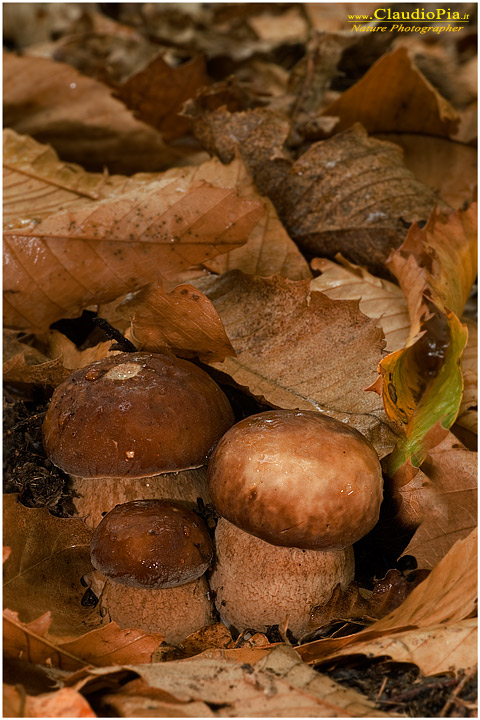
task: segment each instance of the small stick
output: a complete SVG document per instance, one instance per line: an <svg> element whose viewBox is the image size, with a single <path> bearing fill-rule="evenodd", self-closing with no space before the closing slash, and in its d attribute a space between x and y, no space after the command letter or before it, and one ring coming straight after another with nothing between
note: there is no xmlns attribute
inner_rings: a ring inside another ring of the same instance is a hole
<svg viewBox="0 0 480 720"><path fill-rule="evenodd" d="M477 671L477 666L474 666L463 678L458 684L456 688L452 692L450 696L441 711L438 717L446 717L449 710L456 700L458 696L465 686L475 675Z"/></svg>
<svg viewBox="0 0 480 720"><path fill-rule="evenodd" d="M100 317L93 318L93 323L100 327L104 331L108 338L116 341L118 348L126 352L136 352L137 349L134 344L123 335L123 334L104 319ZM116 347L111 349L117 349Z"/></svg>

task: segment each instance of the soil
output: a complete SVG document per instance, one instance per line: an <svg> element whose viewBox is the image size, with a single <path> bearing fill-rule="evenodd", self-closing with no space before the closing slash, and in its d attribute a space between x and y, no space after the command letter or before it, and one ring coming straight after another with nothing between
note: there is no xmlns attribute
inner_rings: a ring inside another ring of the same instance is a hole
<svg viewBox="0 0 480 720"><path fill-rule="evenodd" d="M400 664L385 660L372 661L360 656L346 664L318 668L340 684L357 689L377 704L379 710L398 713L408 717L476 717L477 678L463 674L423 677L416 666ZM21 396L18 389L6 386L5 390L4 409L4 493L18 493L20 502L29 507L47 507L52 514L64 517L73 515L72 495L67 476L47 459L43 450L41 428L48 401L48 392L41 390ZM369 551L375 544L375 538L366 539L357 551L358 575L367 586L372 584L374 575L381 577L385 570L396 565L393 559L399 547L388 548L381 558L376 557L376 566ZM265 409L236 389L224 388L232 402L237 420ZM271 643L286 640L274 626L267 634ZM338 633L338 626L334 624L328 631ZM355 631L349 624L349 632ZM209 517L209 525L214 521ZM97 598L89 598L94 603Z"/></svg>

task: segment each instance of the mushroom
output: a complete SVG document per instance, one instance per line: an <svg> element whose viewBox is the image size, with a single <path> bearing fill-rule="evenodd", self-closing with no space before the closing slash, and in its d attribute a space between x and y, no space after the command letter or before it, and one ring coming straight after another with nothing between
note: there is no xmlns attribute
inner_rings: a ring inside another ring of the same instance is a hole
<svg viewBox="0 0 480 720"><path fill-rule="evenodd" d="M94 531L91 543L91 561L98 572L95 582L97 588L102 579L101 605L121 628L137 628L145 631L162 633L168 643L178 643L191 633L213 622L212 607L204 574L210 564L213 554L212 542L205 524L193 511L175 502L156 499L145 499L118 505L105 516Z"/></svg>
<svg viewBox="0 0 480 720"><path fill-rule="evenodd" d="M118 354L96 362L75 372L55 390L44 420L43 435L45 450L52 462L71 476L77 513L87 516L88 524L96 526L104 514L119 503L140 498L167 498L188 501L193 507L198 497L209 503L206 481L206 464L209 451L222 435L234 422L233 412L225 395L209 375L192 363L169 355L138 352Z"/></svg>
<svg viewBox="0 0 480 720"><path fill-rule="evenodd" d="M375 450L359 432L333 419L309 411L277 410L250 416L232 427L221 439L210 459L208 470L209 491L221 518L216 529L217 560L210 584L215 594L217 608L223 621L239 630L252 629L264 632L270 625L288 622L289 629L297 638L307 631L311 608L327 603L337 585L345 588L354 578L354 561L352 544L372 529L378 520L383 484L381 467Z"/></svg>

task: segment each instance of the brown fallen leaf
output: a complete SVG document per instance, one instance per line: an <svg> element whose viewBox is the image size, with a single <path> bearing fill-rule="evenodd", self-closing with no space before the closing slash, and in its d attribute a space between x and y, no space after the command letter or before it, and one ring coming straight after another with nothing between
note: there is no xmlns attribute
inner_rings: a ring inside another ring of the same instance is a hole
<svg viewBox="0 0 480 720"><path fill-rule="evenodd" d="M171 140L182 136L190 130L191 122L186 116L178 116L184 102L193 96L207 82L207 78L204 58L199 54L187 62L175 67L171 67L162 56L158 55L147 64L144 68L133 74L120 85L116 89L115 95L142 121L158 129L166 140Z"/></svg>
<svg viewBox="0 0 480 720"><path fill-rule="evenodd" d="M5 322L7 326L44 330L57 319L75 315L92 303L108 302L124 293L161 278L174 279L177 273L210 257L243 244L265 210L259 202L240 199L233 189L217 187L204 182L193 184L187 179L170 179L141 185L128 193L87 205L79 209L50 216L21 230L7 230L4 235L5 264L4 285Z"/></svg>
<svg viewBox="0 0 480 720"><path fill-rule="evenodd" d="M130 337L138 349L156 352L166 348L186 358L197 356L204 362L212 361L221 362L227 356L235 354L221 321L211 302L206 296L191 285L179 285L169 291L164 290L160 284L152 284L141 290L132 297L128 297L122 304L124 316L131 321Z"/></svg>
<svg viewBox="0 0 480 720"><path fill-rule="evenodd" d="M102 171L105 165L110 171L123 173L156 170L175 164L181 156L179 152L167 147L159 133L149 126L135 119L132 113L119 101L113 98L109 88L96 80L82 75L69 65L44 58L18 56L11 53L5 53L3 62L4 124L19 133L31 135L40 142L51 144L63 160L76 163L95 171Z"/></svg>
<svg viewBox="0 0 480 720"><path fill-rule="evenodd" d="M116 623L110 623L71 640L67 640L50 633L51 614L48 612L29 623L22 622L17 613L6 608L3 612L3 620L4 654L6 658L17 659L31 663L53 667L72 672L91 665L101 667L117 663L140 662L150 662L153 654L163 640L163 636L156 634L148 634L135 629L120 629Z"/></svg>
<svg viewBox="0 0 480 720"><path fill-rule="evenodd" d="M462 621L472 616L476 609L477 591L477 530L475 529L463 540L457 541L443 559L439 562L426 579L415 588L398 608L366 629L353 635L337 638L330 638L319 640L297 647L297 651L305 662L315 664L347 647L350 653L355 652L356 644L385 637L394 637L397 633L408 629L433 627L442 624L447 628L449 624Z"/></svg>
<svg viewBox="0 0 480 720"><path fill-rule="evenodd" d="M4 495L3 516L4 542L13 550L4 565L4 578L3 595L4 605L19 614L23 622L34 622L41 614L50 613L52 632L65 635L83 632L90 627L100 624L100 618L92 615L92 609L83 607L81 603L85 590L81 583L82 576L91 570L89 545L92 531L79 519L53 517L46 508L36 509L27 508L19 503L16 495Z"/></svg>
<svg viewBox="0 0 480 720"><path fill-rule="evenodd" d="M406 48L402 47L382 56L358 82L346 91L334 102L325 109L323 115L340 117L336 131L343 130L360 121L369 133L393 132L414 133L444 137L453 136L458 126L459 119L455 110L434 88L417 68L409 56Z"/></svg>
<svg viewBox="0 0 480 720"><path fill-rule="evenodd" d="M253 229L244 245L214 258L210 258L201 264L217 274L236 269L249 274L266 277L279 273L294 280L311 277L308 264L296 245L290 238L282 224L271 201L258 193L251 177L243 161L237 157L226 166L214 158L196 167L165 172L166 179L172 174L182 173L194 182L206 181L222 187L234 187L241 199L261 202L265 209L265 213Z"/></svg>
<svg viewBox="0 0 480 720"><path fill-rule="evenodd" d="M478 331L476 322L468 318L463 317L462 322L467 325L468 335L468 340L462 356L463 393L458 416L456 420L456 424L476 434L478 426Z"/></svg>
<svg viewBox="0 0 480 720"><path fill-rule="evenodd" d="M316 410L350 424L368 437L382 457L389 451L396 439L384 419L379 399L364 391L373 379L375 363L382 357L383 333L358 310L358 301L333 301L322 293L310 291L308 280L294 282L279 276L267 279L244 275L236 270L218 277L199 280L194 283L211 300L223 323L237 356L220 363L210 363L213 367L232 378L237 385L248 388L251 393L274 407Z"/></svg>
<svg viewBox="0 0 480 720"><path fill-rule="evenodd" d="M329 663L334 658L347 657L352 654L363 654L370 658L386 656L399 663L412 663L418 666L423 675L427 676L450 672L466 671L477 663L477 618L471 618L464 620L444 625L440 624L414 630L410 630L382 638L356 643L354 649L344 648L329 657Z"/></svg>
<svg viewBox="0 0 480 720"><path fill-rule="evenodd" d="M162 691L181 704L177 709L188 716L189 703L202 702L209 706L221 705L223 715L234 717L384 717L389 715L376 709L374 704L357 691L343 687L303 664L298 655L291 647L281 645L264 654L256 662L234 661L234 655L209 658L208 653L245 653L244 649L236 651L209 651L194 658L157 665L129 666L130 670L137 672L148 686ZM106 671L94 670L76 685L88 698L88 683L102 677Z"/></svg>
<svg viewBox="0 0 480 720"><path fill-rule="evenodd" d="M407 484L397 487L393 484L393 499L399 503L398 517L406 526L418 528L402 554L414 555L420 568L433 568L458 539L465 538L477 524L477 453L464 448L450 432L442 442L430 450L416 475Z"/></svg>
<svg viewBox="0 0 480 720"><path fill-rule="evenodd" d="M156 718L165 717L216 717L215 713L206 703L194 700L186 703L179 701L169 693L159 689L150 687L144 680L138 678L127 683L116 691L105 692L101 697L101 706L107 716L111 716L113 711L115 717L152 717Z"/></svg>
<svg viewBox="0 0 480 720"><path fill-rule="evenodd" d="M392 248L398 247L404 238L406 229L414 220L427 220L435 203L434 193L416 179L404 166L402 156L397 146L370 138L362 127L357 125L331 138L315 143L291 165L281 184L270 196L281 218L292 237L304 251L319 256L334 257L338 251L349 260L365 267L372 272L386 275L384 264Z"/></svg>
<svg viewBox="0 0 480 720"><path fill-rule="evenodd" d="M320 271L321 275L312 280L310 289L322 292L332 299L345 300L359 300L359 308L362 313L377 321L377 325L382 328L385 338L387 351L392 352L403 347L408 337L410 325L407 307L404 296L400 288L389 281L376 277L363 268L348 262L339 254L335 263L325 258L315 258L311 264L313 270Z"/></svg>
<svg viewBox="0 0 480 720"><path fill-rule="evenodd" d="M28 695L20 684L14 685L4 685L3 692L3 717L48 717L52 718L61 717L88 717L93 718L97 716L87 701L81 694L70 688L63 688L54 692L36 695Z"/></svg>
<svg viewBox="0 0 480 720"><path fill-rule="evenodd" d="M393 142L401 147L404 153L404 163L419 181L435 190L440 198L448 205L455 209L459 209L474 198L477 181L477 153L475 148L444 138L402 132L398 134L391 133L377 135L379 139Z"/></svg>

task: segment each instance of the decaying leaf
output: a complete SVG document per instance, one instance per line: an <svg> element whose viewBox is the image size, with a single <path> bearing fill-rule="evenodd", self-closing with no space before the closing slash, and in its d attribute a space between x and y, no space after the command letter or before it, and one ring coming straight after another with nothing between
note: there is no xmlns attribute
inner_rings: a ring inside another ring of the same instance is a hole
<svg viewBox="0 0 480 720"><path fill-rule="evenodd" d="M100 623L98 617L92 619L92 609L83 607L81 603L86 588L81 584L81 577L91 570L89 545L92 532L80 519L66 519L54 517L45 508L37 509L27 508L19 503L16 495L4 495L3 524L4 540L13 550L4 565L4 580L3 595L4 605L12 611L18 612L22 621L27 623L36 621L39 616L49 612L51 616L51 631L59 635L76 634Z"/></svg>
<svg viewBox="0 0 480 720"><path fill-rule="evenodd" d="M433 568L457 540L466 537L477 525L477 453L464 448L451 433L439 444L430 450L420 468L412 479L407 484L397 487L393 484L393 496L399 503L398 514L400 521L410 527L419 527L403 553L415 556L418 566L422 568Z"/></svg>
<svg viewBox="0 0 480 720"><path fill-rule="evenodd" d="M335 130L346 129L356 122L360 122L370 133L393 132L419 133L444 137L452 136L457 129L459 118L453 107L441 96L415 66L404 47L399 48L382 56L370 69L361 80L346 91L324 111L324 115L340 117L340 121Z"/></svg>
<svg viewBox="0 0 480 720"><path fill-rule="evenodd" d="M477 618L472 618L445 625L440 624L414 630L408 630L394 635L368 641L356 643L354 649L340 649L335 655L335 659L352 654L364 654L370 657L382 657L387 656L396 662L416 664L425 676L434 675L447 672L467 670L475 665L477 661Z"/></svg>
<svg viewBox="0 0 480 720"><path fill-rule="evenodd" d="M21 659L26 662L55 667L65 671L75 671L88 666L106 666L131 662L150 662L153 654L163 640L163 636L156 634L148 634L135 629L122 630L116 623L110 623L71 640L52 634L50 630L51 616L49 611L30 623L22 623L16 613L6 608L3 612L3 632L5 657L13 659Z"/></svg>
<svg viewBox="0 0 480 720"><path fill-rule="evenodd" d="M251 393L274 407L316 410L350 424L365 433L382 457L396 440L385 421L378 398L372 401L373 394L364 392L373 378L373 367L382 354L383 334L358 308L358 301L334 301L322 293L310 291L309 280L294 282L279 276L267 279L244 275L236 270L217 277L195 281L195 285L211 300L222 321L236 354L236 358L228 358L222 363L212 363L213 367L232 378L237 385L248 388Z"/></svg>
<svg viewBox="0 0 480 720"><path fill-rule="evenodd" d="M460 426L476 434L478 426L478 332L476 322L467 318L463 318L463 323L467 326L468 334L468 340L462 356L463 393L458 416L455 422Z"/></svg>
<svg viewBox="0 0 480 720"><path fill-rule="evenodd" d="M345 300L359 300L359 308L363 314L377 321L377 325L382 328L385 338L387 351L392 352L403 347L408 337L410 326L407 307L404 296L400 288L389 281L376 277L363 268L348 262L339 254L336 263L324 258L317 258L312 261L312 269L320 271L321 275L312 280L311 285L312 290L321 291L332 299Z"/></svg>
<svg viewBox="0 0 480 720"><path fill-rule="evenodd" d="M459 412L463 386L460 361L467 339L466 329L459 320L476 274L476 204L467 209L447 216L435 211L424 228L413 226L401 248L392 255L388 265L398 279L407 300L411 325L409 338L404 349L388 355L381 363L382 391L386 412L390 419L396 422L404 435L389 459L388 472L392 476L402 468L408 480L410 462L415 468L422 462L425 452L443 438Z"/></svg>
<svg viewBox="0 0 480 720"><path fill-rule="evenodd" d="M101 172L106 164L111 172L127 172L158 170L176 163L181 153L166 146L160 134L149 126L135 119L132 113L119 101L113 98L109 88L96 80L82 75L69 65L47 59L5 53L3 65L4 113L4 124L19 133L31 135L40 142L51 144L63 160L80 164L84 167Z"/></svg>
<svg viewBox="0 0 480 720"><path fill-rule="evenodd" d="M314 664L328 657L333 657L340 649L348 647L348 652L355 652L356 644L391 636L407 629L437 627L440 623L445 627L471 617L475 611L477 595L477 530L475 529L463 540L457 541L443 559L439 562L426 579L415 588L398 608L366 629L356 634L338 638L331 638L314 641L296 648L300 655L305 662Z"/></svg>
<svg viewBox="0 0 480 720"><path fill-rule="evenodd" d="M256 661L234 661L232 654L228 659L220 654L228 651L210 651L195 658L158 665L130 666L130 670L136 671L148 686L167 693L164 699L172 703L178 703L178 711L189 717L189 704L201 702L214 707L221 705L223 716L238 717L262 716L267 717L384 717L388 715L375 709L375 705L355 690L345 688L326 677L305 666L291 647L282 645L275 648ZM90 672L91 682L96 678L101 678L105 671L95 671ZM82 680L82 692L88 696L88 681ZM218 654L211 658L211 652ZM229 651L240 653L245 651Z"/></svg>
<svg viewBox="0 0 480 720"><path fill-rule="evenodd" d="M87 701L81 694L70 688L63 688L54 692L37 695L27 695L20 685L4 687L4 717L37 717L41 718L72 717L80 718L85 717L96 718L97 716Z"/></svg>
<svg viewBox="0 0 480 720"><path fill-rule="evenodd" d="M207 80L205 68L205 62L202 56L198 55L191 60L174 68L169 65L162 56L160 54L149 62L147 66L132 75L117 88L116 95L135 113L136 117L158 129L166 139L172 139L184 135L189 129L191 123L186 117L178 115L183 103L194 95Z"/></svg>
<svg viewBox="0 0 480 720"><path fill-rule="evenodd" d="M131 336L137 348L154 352L167 348L185 357L198 356L201 361L223 361L226 356L236 354L226 334L223 325L211 302L206 296L191 285L179 285L167 292L158 283L142 289L132 297L128 297L122 304L123 314L131 320Z"/></svg>
<svg viewBox="0 0 480 720"><path fill-rule="evenodd" d="M4 308L7 326L34 328L41 331L58 319L79 314L83 308L93 303L108 302L121 295L161 278L173 279L176 273L217 254L242 245L265 211L259 202L240 199L234 189L217 187L204 182L192 183L187 179L170 179L141 185L126 194L87 205L81 209L56 214L20 230L7 230L4 235L5 264L4 285Z"/></svg>

